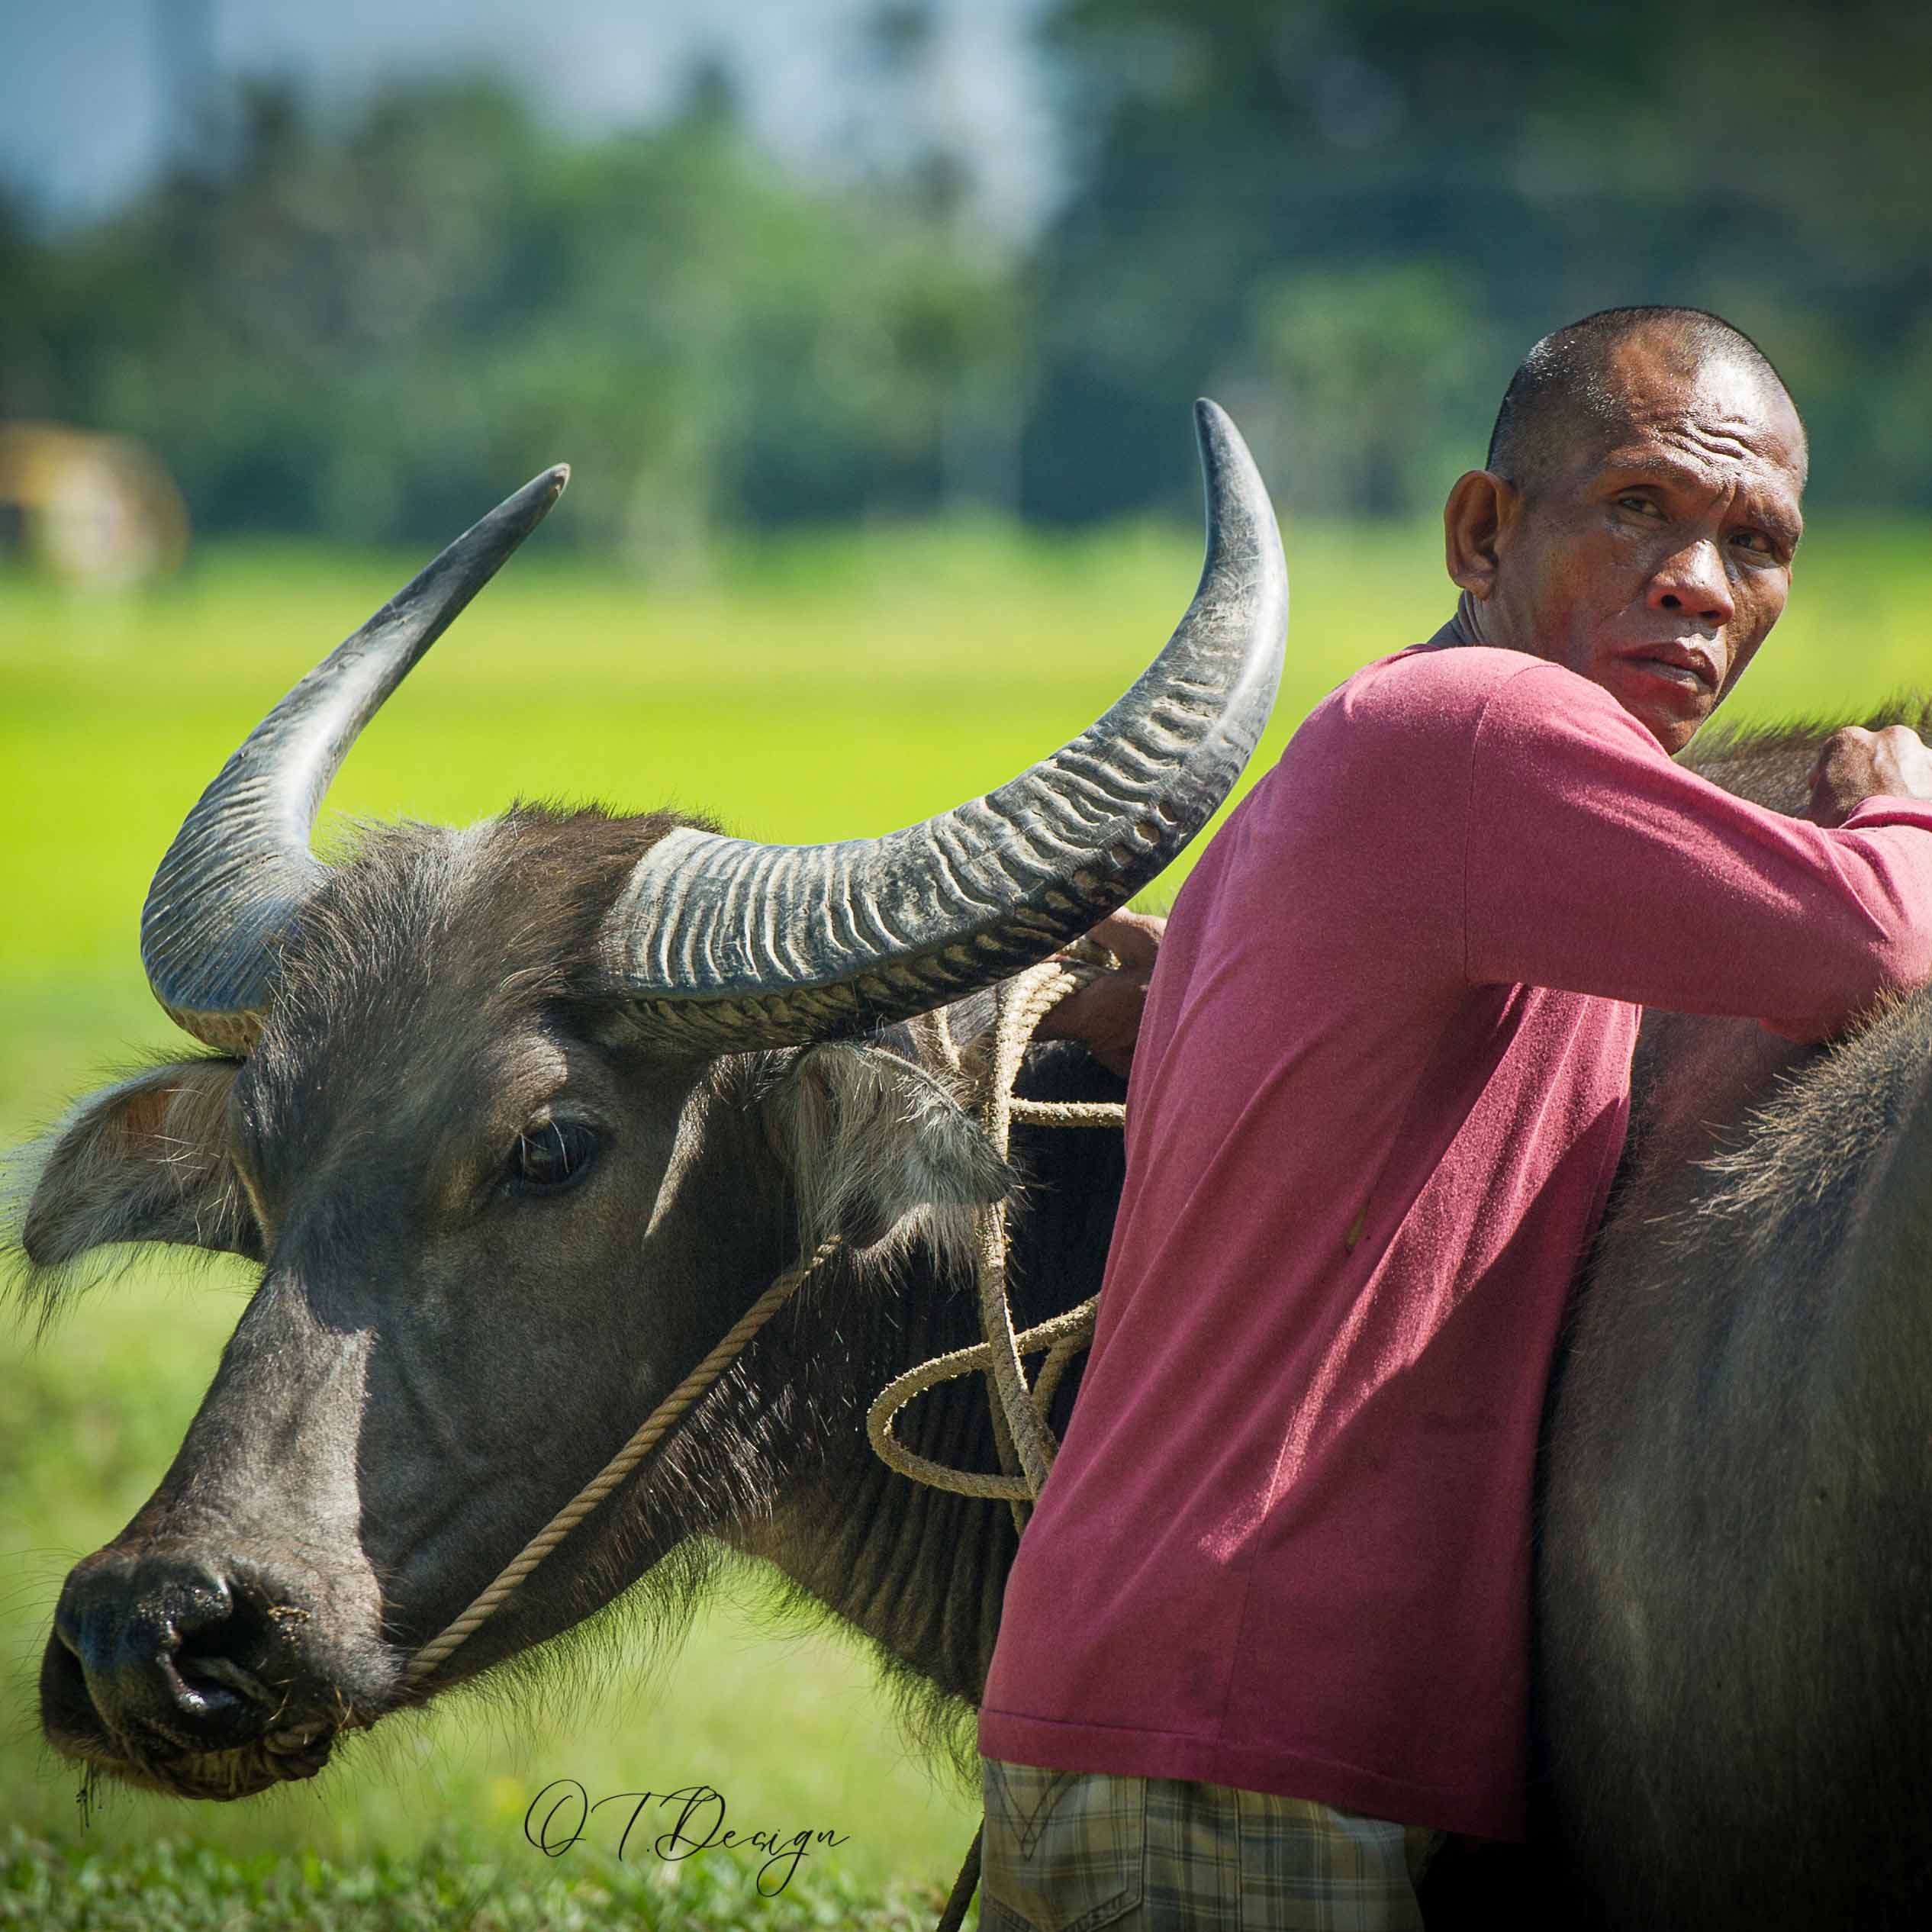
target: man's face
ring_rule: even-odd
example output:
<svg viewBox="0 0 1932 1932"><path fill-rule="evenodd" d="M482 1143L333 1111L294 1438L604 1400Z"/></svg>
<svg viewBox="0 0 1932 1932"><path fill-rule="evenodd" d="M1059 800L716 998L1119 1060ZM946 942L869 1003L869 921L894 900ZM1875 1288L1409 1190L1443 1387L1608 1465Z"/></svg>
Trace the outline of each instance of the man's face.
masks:
<svg viewBox="0 0 1932 1932"><path fill-rule="evenodd" d="M1573 459L1560 456L1526 494L1505 491L1494 538L1495 571L1481 612L1485 639L1562 664L1604 687L1672 753L1682 749L1736 682L1783 610L1802 523L1799 506L1807 462L1803 431L1788 397L1757 372L1715 356L1691 365L1681 346L1640 335L1616 350L1610 371L1618 420L1585 427Z"/></svg>

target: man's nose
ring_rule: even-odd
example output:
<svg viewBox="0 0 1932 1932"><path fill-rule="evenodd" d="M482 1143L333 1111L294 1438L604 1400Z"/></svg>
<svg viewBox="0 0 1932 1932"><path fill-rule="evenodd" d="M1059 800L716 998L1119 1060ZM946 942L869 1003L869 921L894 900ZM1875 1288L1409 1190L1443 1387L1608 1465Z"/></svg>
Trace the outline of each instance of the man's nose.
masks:
<svg viewBox="0 0 1932 1932"><path fill-rule="evenodd" d="M1715 543L1705 539L1686 547L1666 561L1652 578L1647 603L1653 610L1682 612L1711 626L1722 626L1734 617L1734 602L1721 553Z"/></svg>

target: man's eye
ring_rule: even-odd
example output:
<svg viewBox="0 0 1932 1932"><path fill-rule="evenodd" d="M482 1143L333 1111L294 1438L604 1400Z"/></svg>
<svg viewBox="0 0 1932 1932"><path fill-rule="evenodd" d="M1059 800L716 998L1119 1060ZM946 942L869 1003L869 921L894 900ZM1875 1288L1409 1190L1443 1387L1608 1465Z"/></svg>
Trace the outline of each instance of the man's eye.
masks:
<svg viewBox="0 0 1932 1932"><path fill-rule="evenodd" d="M1637 494L1624 494L1616 500L1618 507L1631 510L1640 514L1656 514L1656 505L1648 498Z"/></svg>
<svg viewBox="0 0 1932 1932"><path fill-rule="evenodd" d="M1734 533L1732 542L1740 546L1763 554L1772 554L1776 548L1766 533L1753 530L1747 530Z"/></svg>
<svg viewBox="0 0 1932 1932"><path fill-rule="evenodd" d="M508 1181L520 1192L553 1192L576 1183L593 1163L599 1150L599 1139L594 1130L582 1122L563 1119L528 1128L519 1136L509 1164Z"/></svg>

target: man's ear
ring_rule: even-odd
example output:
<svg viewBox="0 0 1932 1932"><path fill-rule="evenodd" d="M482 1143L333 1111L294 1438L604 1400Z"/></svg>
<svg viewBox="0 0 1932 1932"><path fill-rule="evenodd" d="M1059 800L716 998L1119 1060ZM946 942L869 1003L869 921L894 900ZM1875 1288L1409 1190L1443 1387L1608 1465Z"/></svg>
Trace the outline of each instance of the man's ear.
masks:
<svg viewBox="0 0 1932 1932"><path fill-rule="evenodd" d="M801 1244L807 1250L834 1232L861 1248L909 1239L917 1232L962 1254L971 1251L973 1209L1004 1197L1011 1182L1009 1170L949 1086L908 1058L883 1045L829 1044L803 1051L763 1102L766 1131L790 1177L800 1206Z"/></svg>
<svg viewBox="0 0 1932 1932"><path fill-rule="evenodd" d="M1521 494L1509 481L1485 469L1466 472L1451 488L1444 511L1446 568L1452 581L1479 600L1487 600L1495 588L1499 565L1498 536L1515 518Z"/></svg>
<svg viewBox="0 0 1932 1932"><path fill-rule="evenodd" d="M158 1066L83 1100L59 1128L12 1155L4 1210L0 1212L0 1245L17 1248L27 1264L30 1287L37 1274L58 1270L103 1245L156 1241L261 1258L260 1234L227 1151L227 1106L239 1060L211 1058Z"/></svg>

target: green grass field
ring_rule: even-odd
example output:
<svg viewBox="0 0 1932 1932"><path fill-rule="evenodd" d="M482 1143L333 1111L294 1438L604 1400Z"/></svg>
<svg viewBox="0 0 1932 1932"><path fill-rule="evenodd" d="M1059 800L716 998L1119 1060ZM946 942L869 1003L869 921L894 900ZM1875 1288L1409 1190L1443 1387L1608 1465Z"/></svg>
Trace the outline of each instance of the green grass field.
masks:
<svg viewBox="0 0 1932 1932"><path fill-rule="evenodd" d="M83 1833L72 1773L37 1745L34 1676L62 1575L135 1512L170 1460L250 1285L240 1264L199 1270L144 1258L35 1348L23 1328L0 1324L0 1925L150 1927L926 1924L974 1830L973 1805L908 1755L862 1657L836 1634L766 1634L751 1576L713 1605L668 1668L613 1667L583 1694L535 1709L442 1711L379 1728L312 1785L222 1808L111 1793ZM1190 533L1156 528L1058 542L971 527L803 538L726 557L712 587L662 590L546 555L541 534L441 642L357 748L330 798L339 812L470 822L519 795L708 809L749 835L798 840L884 830L982 791L1086 726L1138 672L1188 601L1199 557ZM188 805L259 714L423 561L260 547L208 550L186 580L150 598L104 603L0 578L0 1141L21 1139L118 1061L172 1042L138 968L135 925L150 874ZM1733 704L1738 717L1856 710L1904 686L1932 684L1932 532L1818 523L1807 539L1792 608ZM1451 606L1433 530L1294 527L1286 533L1294 590L1286 678L1258 772L1315 698L1364 659L1428 634ZM551 1863L523 1841L523 1814L539 1787L568 1775L597 1793L704 1781L749 1821L847 1834L773 1900L723 1851L670 1866L634 1849L623 1864L586 1847Z"/></svg>

